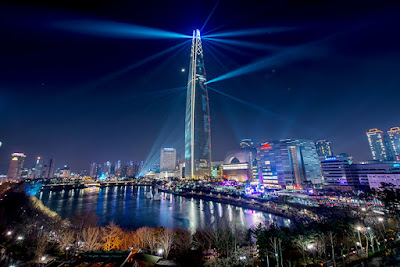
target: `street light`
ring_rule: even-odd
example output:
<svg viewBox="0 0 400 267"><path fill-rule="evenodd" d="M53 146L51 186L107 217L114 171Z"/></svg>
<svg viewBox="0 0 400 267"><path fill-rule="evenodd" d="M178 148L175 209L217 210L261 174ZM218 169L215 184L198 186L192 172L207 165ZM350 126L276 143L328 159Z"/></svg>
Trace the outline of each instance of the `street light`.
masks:
<svg viewBox="0 0 400 267"><path fill-rule="evenodd" d="M164 251L161 247L159 250L158 248L158 254L161 255L162 255Z"/></svg>

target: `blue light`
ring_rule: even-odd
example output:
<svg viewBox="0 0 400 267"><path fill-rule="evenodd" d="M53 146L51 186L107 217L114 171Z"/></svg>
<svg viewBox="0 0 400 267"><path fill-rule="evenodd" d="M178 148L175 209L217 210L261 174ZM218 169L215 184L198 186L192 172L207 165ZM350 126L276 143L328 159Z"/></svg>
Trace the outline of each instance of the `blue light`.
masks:
<svg viewBox="0 0 400 267"><path fill-rule="evenodd" d="M53 26L59 28L70 31L78 32L86 34L98 35L103 36L136 39L160 39L183 38L191 38L191 36L150 27L118 22L95 20L74 20L70 21L66 21L53 23Z"/></svg>
<svg viewBox="0 0 400 267"><path fill-rule="evenodd" d="M326 160L324 161L335 161L338 159L335 157L328 157L324 159Z"/></svg>
<svg viewBox="0 0 400 267"><path fill-rule="evenodd" d="M269 27L265 28L257 28L253 29L241 30L225 32L210 34L209 34L204 37L235 37L242 36L261 35L266 34L279 32L288 31L296 29L295 27Z"/></svg>
<svg viewBox="0 0 400 267"><path fill-rule="evenodd" d="M400 164L393 164L393 167L400 167Z"/></svg>

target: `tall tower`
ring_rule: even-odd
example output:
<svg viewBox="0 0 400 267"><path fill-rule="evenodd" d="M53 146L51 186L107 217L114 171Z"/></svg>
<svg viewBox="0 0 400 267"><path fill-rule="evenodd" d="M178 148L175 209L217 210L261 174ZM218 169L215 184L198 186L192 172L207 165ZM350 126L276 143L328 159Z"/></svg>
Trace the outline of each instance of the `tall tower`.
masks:
<svg viewBox="0 0 400 267"><path fill-rule="evenodd" d="M7 175L7 179L13 181L21 178L21 172L23 168L23 164L26 156L22 153L17 153L17 152L12 154L12 158L10 163L9 168Z"/></svg>
<svg viewBox="0 0 400 267"><path fill-rule="evenodd" d="M204 64L203 52L200 34L200 30L194 30L193 35L190 60L189 76L188 79L185 124L185 179L201 179L211 175L211 140L210 117L208 93L206 83L206 74Z"/></svg>
<svg viewBox="0 0 400 267"><path fill-rule="evenodd" d="M400 127L393 127L388 131L389 143L395 160L400 160Z"/></svg>
<svg viewBox="0 0 400 267"><path fill-rule="evenodd" d="M390 151L388 151L388 148L386 140L383 132L375 128L376 129L371 129L367 132L366 133L371 151L372 156L374 160L378 160L383 161L390 160Z"/></svg>

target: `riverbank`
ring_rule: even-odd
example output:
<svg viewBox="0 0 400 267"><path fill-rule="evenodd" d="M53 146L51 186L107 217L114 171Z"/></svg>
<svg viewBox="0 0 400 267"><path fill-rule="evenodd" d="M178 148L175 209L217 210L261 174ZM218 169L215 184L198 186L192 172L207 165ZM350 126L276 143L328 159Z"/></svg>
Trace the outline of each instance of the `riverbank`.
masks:
<svg viewBox="0 0 400 267"><path fill-rule="evenodd" d="M177 192L169 190L159 189L159 191L176 195L188 198L202 199L203 200L216 202L230 205L243 208L248 209L259 211L271 214L277 216L289 219L295 221L301 217L294 215L292 211L282 210L278 209L276 204L272 203L261 203L254 199L249 200L241 197L237 197L237 198L229 196L225 196L216 194L204 194L192 192Z"/></svg>

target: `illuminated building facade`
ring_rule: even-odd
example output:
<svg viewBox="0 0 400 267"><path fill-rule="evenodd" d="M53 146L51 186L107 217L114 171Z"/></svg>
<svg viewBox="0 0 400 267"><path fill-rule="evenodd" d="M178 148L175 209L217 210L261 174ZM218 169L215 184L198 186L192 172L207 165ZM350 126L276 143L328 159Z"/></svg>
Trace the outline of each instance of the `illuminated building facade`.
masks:
<svg viewBox="0 0 400 267"><path fill-rule="evenodd" d="M393 127L387 132L388 134L389 144L393 154L394 159L396 160L400 160L400 127Z"/></svg>
<svg viewBox="0 0 400 267"><path fill-rule="evenodd" d="M163 148L161 149L160 160L160 171L173 171L175 170L176 162L176 149L174 148Z"/></svg>
<svg viewBox="0 0 400 267"><path fill-rule="evenodd" d="M224 164L222 166L223 178L228 180L240 182L252 182L252 177L251 166L249 162L249 155L248 151L240 150L232 151L228 152L224 160Z"/></svg>
<svg viewBox="0 0 400 267"><path fill-rule="evenodd" d="M26 157L25 154L21 153L14 153L10 156L12 156L7 175L7 179L10 180L16 180L21 178L21 174L23 167L24 161Z"/></svg>
<svg viewBox="0 0 400 267"><path fill-rule="evenodd" d="M204 66L203 52L200 34L200 30L193 31L193 37L191 51L191 56L187 89L186 113L185 120L185 179L201 179L211 176L211 139L210 116L208 92L206 82L206 74Z"/></svg>
<svg viewBox="0 0 400 267"><path fill-rule="evenodd" d="M376 129L371 129L367 132L366 133L368 140L373 160L386 161L391 160L393 159L387 139L383 132L375 128Z"/></svg>
<svg viewBox="0 0 400 267"><path fill-rule="evenodd" d="M260 144L257 149L259 173L260 181L269 187L274 187L278 188L284 186L311 187L322 184L322 172L320 163L314 142L310 140L292 139L281 139L281 140L270 142Z"/></svg>
<svg viewBox="0 0 400 267"><path fill-rule="evenodd" d="M351 158L347 157L335 156L327 157L321 162L321 164L324 180L324 188L329 189L340 191L351 191L357 188L360 184L358 179L352 176L351 168L352 162Z"/></svg>
<svg viewBox="0 0 400 267"><path fill-rule="evenodd" d="M320 140L315 143L317 152L319 157L324 158L325 158L333 156L332 150L331 147L331 142L330 142L326 140Z"/></svg>

